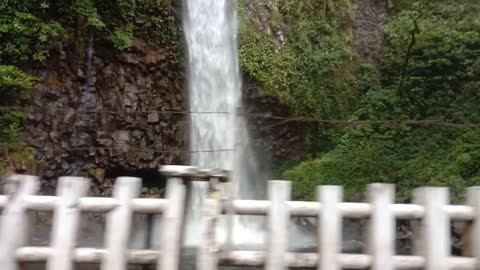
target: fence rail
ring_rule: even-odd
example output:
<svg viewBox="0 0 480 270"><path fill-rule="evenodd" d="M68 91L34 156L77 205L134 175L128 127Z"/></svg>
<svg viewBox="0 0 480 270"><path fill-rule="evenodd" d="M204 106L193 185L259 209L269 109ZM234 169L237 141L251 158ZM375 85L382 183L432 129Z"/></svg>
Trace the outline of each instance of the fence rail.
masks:
<svg viewBox="0 0 480 270"><path fill-rule="evenodd" d="M411 269L441 270L454 269L480 269L480 187L467 189L465 205L449 205L447 188L419 188L413 192L413 204L395 204L394 186L386 184L371 184L367 190L367 202L361 203L343 202L343 189L337 186L321 186L317 188L317 202L290 201L290 183L285 181L270 181L268 185L268 200L237 200L207 199L202 209L201 234L197 258L197 269L214 270L220 265L239 266L257 266L269 270L278 270L290 268L313 268L325 270L344 269L367 269L378 270ZM89 186L88 179L77 177L60 177L56 196L36 196L39 184L38 177L17 175L11 178L7 187L7 195L0 196L0 206L3 210L0 221L0 264L2 270L17 270L19 262L47 262L47 270L71 270L75 263L99 263L102 270L125 270L128 263L155 264L157 269L168 270L178 269L181 256L181 243L186 189L181 177L194 177L183 169L169 178L165 198L139 198L141 182L138 178L120 177L116 181L112 198L85 197ZM265 251L227 249L218 244L218 225L220 216L227 215L259 215L267 217L267 238ZM162 214L162 232L160 249L128 249L133 213ZM288 251L288 233L289 219L293 216L317 217L316 252L304 253ZM76 246L80 215L84 212L107 213L105 248L88 248ZM343 218L364 219L368 220L366 236L367 249L364 254L341 254ZM28 234L28 215L29 211L54 211L50 246L44 247L26 246ZM414 253L410 256L395 255L395 225L398 220L413 220L415 232ZM452 221L464 221L468 224L464 239L464 256L451 256L450 225ZM212 171L212 178L218 179L219 171ZM208 171L202 171L201 178L208 178Z"/></svg>

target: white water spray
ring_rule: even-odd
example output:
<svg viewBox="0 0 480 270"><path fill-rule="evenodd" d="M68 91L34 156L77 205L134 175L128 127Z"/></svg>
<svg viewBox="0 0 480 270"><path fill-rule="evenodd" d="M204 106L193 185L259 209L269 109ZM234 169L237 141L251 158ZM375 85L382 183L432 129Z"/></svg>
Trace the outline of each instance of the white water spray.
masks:
<svg viewBox="0 0 480 270"><path fill-rule="evenodd" d="M235 189L240 197L252 197L252 183L260 180L255 172L257 164L250 149L247 127L243 120L235 116L235 112L242 107L241 100L241 79L238 60L237 35L237 22L235 1L229 0L185 0L184 11L184 27L188 49L188 60L190 109L193 113L191 117L190 146L192 151L215 150L211 152L201 152L192 154L190 164L204 168L218 168L231 170L234 183L238 183ZM206 183L193 183L189 212L187 214L186 245L192 245L198 244L199 209L206 194ZM236 223L234 234L240 240L254 242L262 241L261 237L254 236L251 230L246 234L241 231L249 230L248 225Z"/></svg>
<svg viewBox="0 0 480 270"><path fill-rule="evenodd" d="M260 172L259 165L251 146L246 120L241 117L235 116L237 110L242 108L241 95L241 79L239 67L237 31L238 30L235 0L184 0L184 27L188 50L189 93L191 116L190 144L193 151L216 150L211 152L197 152L191 155L191 164L203 168L217 168L231 170L234 189L234 198L249 199L257 199L264 194L266 180ZM264 224L260 217L246 217L234 220L231 240L236 245L249 245L259 246L264 243ZM185 241L187 245L194 245L198 243L201 206L207 192L207 185L203 183L194 183L187 213ZM290 226L290 234L298 246L302 246L311 241L312 237L306 237L298 226ZM220 241L226 240L226 230L221 230Z"/></svg>

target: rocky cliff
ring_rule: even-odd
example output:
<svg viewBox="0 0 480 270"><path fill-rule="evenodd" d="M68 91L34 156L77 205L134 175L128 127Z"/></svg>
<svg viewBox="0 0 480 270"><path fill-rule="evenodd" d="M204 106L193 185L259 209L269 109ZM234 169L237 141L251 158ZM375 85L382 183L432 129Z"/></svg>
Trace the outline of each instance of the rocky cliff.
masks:
<svg viewBox="0 0 480 270"><path fill-rule="evenodd" d="M47 189L55 187L55 178L62 175L83 175L93 177L102 191L111 186L109 179L122 175L134 175L154 179L158 178L156 171L161 164L186 164L188 160L188 114L180 113L188 110L188 98L185 92L184 67L175 60L178 52L152 45L141 35L136 35L130 49L123 51L116 50L111 45L91 37L81 41L74 38L65 42L63 53L54 57L43 63L30 68L32 73L42 79L34 88L27 112L27 120L23 134L25 140L37 150L37 155L43 165L36 173L45 176ZM244 88L245 113L268 117L249 116L255 147L276 169L286 161L300 161L305 155L305 140L307 125L278 119L268 119L270 115L289 117L293 112L276 97L265 95L257 81L246 76ZM354 35L353 44L357 54L367 62L377 61L382 43L381 29L386 20L388 11L385 1L367 0L355 0L352 30ZM253 20L274 42L279 49L286 43L282 28L289 28L288 24L277 25L272 17L277 8L276 1L265 1L255 4L256 13L253 4L246 1L244 20ZM182 33L177 21L177 32Z"/></svg>
<svg viewBox="0 0 480 270"><path fill-rule="evenodd" d="M98 188L96 193L109 192L111 180L118 176L132 175L144 178L147 187L162 186L164 182L154 183L160 178L156 172L159 166L166 164L188 164L188 98L185 90L184 67L175 61L178 52L150 45L144 38L136 36L131 48L123 52L116 50L110 45L92 38L85 41L73 40L66 41L63 53L43 63L30 68L30 72L41 79L32 92L31 100L26 110L27 116L23 137L36 151L41 164L34 173L44 177L44 190L51 194L56 184L55 178L63 175L86 176L93 178ZM302 157L303 134L301 130L281 125L276 121L258 117L247 116L250 120L255 146L259 154L279 166L286 158L298 160ZM291 116L289 109L274 98L263 95L256 83L247 83L244 87L245 112L250 114Z"/></svg>
<svg viewBox="0 0 480 270"><path fill-rule="evenodd" d="M353 46L358 56L364 61L372 63L380 61L381 50L383 45L383 27L387 21L388 17L389 9L393 8L393 4L389 1L381 0L354 0L353 3L355 11L353 19L353 29L354 35L353 42Z"/></svg>
<svg viewBox="0 0 480 270"><path fill-rule="evenodd" d="M42 173L48 180L61 175L90 175L102 182L105 176L115 177L121 174L128 175L138 171L151 169L156 170L160 164L183 164L187 156L180 151L185 150L186 132L186 124L184 115L169 112L185 110L184 79L183 70L180 65L172 63L173 52L152 47L141 39L134 39L132 48L127 52L113 53L112 49L92 42L78 58L73 49L67 49L63 55L50 61L46 65L34 68L33 73L43 79L35 87L31 102L27 109L27 121L24 134L25 138L38 152L45 165ZM54 182L48 181L53 186Z"/></svg>

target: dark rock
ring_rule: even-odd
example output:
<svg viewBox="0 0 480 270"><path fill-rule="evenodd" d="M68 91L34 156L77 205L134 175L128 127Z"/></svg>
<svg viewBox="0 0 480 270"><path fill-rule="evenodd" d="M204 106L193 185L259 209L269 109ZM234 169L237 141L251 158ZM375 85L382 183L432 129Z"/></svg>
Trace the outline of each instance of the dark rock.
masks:
<svg viewBox="0 0 480 270"><path fill-rule="evenodd" d="M353 31L354 37L353 42L353 46L357 54L364 62L374 63L379 61L381 56L381 51L383 44L383 27L387 21L388 17L388 10L387 1L369 0L354 0L353 3L355 7L355 15L353 21Z"/></svg>
<svg viewBox="0 0 480 270"><path fill-rule="evenodd" d="M54 186L56 177L64 175L87 175L85 164L92 164L106 171L116 168L132 169L141 168L156 168L163 164L184 164L189 154L170 152L163 152L154 150L185 150L188 127L185 115L155 113L154 111L171 110L183 111L188 110L185 96L183 71L177 66L172 66L168 56L173 54L167 49L154 48L142 40L135 39L132 49L119 55L107 54L112 48L95 48L94 52L106 52L93 55L91 66L78 61L66 62L72 59L80 59L67 46L65 62L57 59L35 72L44 75L44 80L37 84L32 94L24 130L26 139L32 147L39 149L38 157L45 160L45 172L43 176ZM296 159L303 156L304 126L292 126L265 127L279 122L252 117L253 144L255 148L268 153L268 158L276 165L287 159ZM263 113L268 112L274 115L289 116L291 112L276 99L263 96L257 85L247 82L244 91L244 99L248 105L244 110L249 113ZM49 79L51 74L57 74L54 86ZM43 151L44 147L56 151ZM145 111L152 111L146 115Z"/></svg>
<svg viewBox="0 0 480 270"><path fill-rule="evenodd" d="M139 64L139 62L140 62L138 57L132 54L128 53L123 53L120 55L120 59L125 62L131 64Z"/></svg>
<svg viewBox="0 0 480 270"><path fill-rule="evenodd" d="M137 129L138 130L134 130L132 133L133 139L134 137L136 141L137 139L137 141L142 139L143 138L144 132L141 132L143 131Z"/></svg>
<svg viewBox="0 0 480 270"><path fill-rule="evenodd" d="M80 68L78 68L77 71L77 77L81 79L85 79L86 78L84 73L82 69Z"/></svg>
<svg viewBox="0 0 480 270"><path fill-rule="evenodd" d="M30 145L37 148L43 148L45 144L46 140L46 137L42 136L38 136L29 140Z"/></svg>
<svg viewBox="0 0 480 270"><path fill-rule="evenodd" d="M274 168L278 168L283 165L286 161L300 161L305 155L304 145L307 127L301 123L295 123L289 122L288 125L282 124L282 121L259 117L249 117L251 141L256 154L260 156ZM255 83L247 80L244 85L243 96L244 104L246 104L241 113L252 114L258 114L266 116L276 116L291 117L292 113L286 105L284 105L276 98L263 95L259 86Z"/></svg>
<svg viewBox="0 0 480 270"><path fill-rule="evenodd" d="M44 176L50 178L51 178L56 176L56 172L53 170L46 170Z"/></svg>
<svg viewBox="0 0 480 270"><path fill-rule="evenodd" d="M158 123L159 121L159 114L157 113L149 113L147 119L148 123Z"/></svg>

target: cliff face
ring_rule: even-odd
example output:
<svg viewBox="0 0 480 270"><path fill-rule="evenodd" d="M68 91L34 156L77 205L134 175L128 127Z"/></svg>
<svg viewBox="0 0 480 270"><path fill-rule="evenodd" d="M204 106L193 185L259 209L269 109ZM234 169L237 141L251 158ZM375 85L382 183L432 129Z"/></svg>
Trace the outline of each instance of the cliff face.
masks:
<svg viewBox="0 0 480 270"><path fill-rule="evenodd" d="M389 1L381 0L354 0L353 3L355 11L353 21L353 34L354 32L353 46L357 54L363 61L371 63L380 61L381 50L383 45L383 27L387 21L389 8L392 8L392 5L389 6Z"/></svg>
<svg viewBox="0 0 480 270"><path fill-rule="evenodd" d="M171 113L169 111L188 111L188 104L185 88L184 67L175 60L177 52L152 46L142 36L137 34L130 49L123 52L113 49L112 45L86 39L83 43L73 39L65 43L63 54L53 58L42 65L31 68L31 73L42 79L32 92L31 102L27 108L27 120L23 134L25 140L37 150L37 154L43 165L39 171L33 172L46 178L45 187L54 187L56 182L51 180L63 175L81 175L93 177L99 186L109 187L111 182L103 180L121 175L154 176L158 167L163 164L185 164L188 160L187 146L188 136L188 115ZM276 169L287 161L299 161L305 156L305 138L308 125L259 117L249 117L255 146ZM368 62L376 62L382 45L382 27L387 17L386 1L370 0L355 0L352 24L353 46L358 56ZM273 23L272 14L278 11L277 1L262 1L253 6L252 2L246 2L243 19L252 20L274 43L278 51L288 42L284 34L289 24ZM291 109L275 97L265 95L259 83L251 78L246 77L244 88L244 108L247 113L292 117Z"/></svg>
<svg viewBox="0 0 480 270"><path fill-rule="evenodd" d="M305 152L305 138L308 125L304 123L294 122L288 121L284 119L273 119L268 117L270 116L290 118L294 116L288 106L283 104L275 97L264 95L260 86L256 82L246 80L244 88L244 101L246 113L253 115L249 119L253 148L257 150L256 153L261 156L259 160L265 160L270 169L276 170L287 162L297 162L304 158Z"/></svg>
<svg viewBox="0 0 480 270"><path fill-rule="evenodd" d="M171 61L173 52L152 47L140 39L135 39L132 48L127 52L112 54L108 47L91 43L78 58L73 49L69 50L60 58L51 60L47 65L35 68L33 73L43 79L33 90L31 103L27 109L27 121L24 134L25 138L38 152L45 165L42 174L47 178L53 178L63 175L92 175L100 181L107 175L116 176L117 173L128 175L137 170L156 169L162 164L182 164L187 156L176 150L184 150L187 126L183 115L167 113L167 111L182 111L186 109L183 70Z"/></svg>
<svg viewBox="0 0 480 270"><path fill-rule="evenodd" d="M329 5L323 5L324 1L311 2L311 1L243 0L239 2L240 26L240 57L246 74L245 88L247 111L256 113L267 112L277 116L292 117L295 111L298 115L326 119L347 117L335 112L354 110L358 92L358 68L351 68L365 62L373 64L381 62L382 48L384 41L383 28L388 18L390 0L376 0L328 1ZM277 168L285 163L303 160L308 147L304 141L309 132L317 127L305 122L287 121L280 119L255 118L252 122L257 137L256 144L270 153L273 165ZM331 59L336 59L335 64L331 64ZM318 137L318 133L310 136Z"/></svg>

